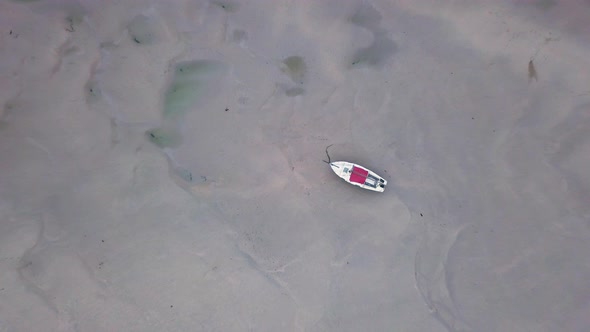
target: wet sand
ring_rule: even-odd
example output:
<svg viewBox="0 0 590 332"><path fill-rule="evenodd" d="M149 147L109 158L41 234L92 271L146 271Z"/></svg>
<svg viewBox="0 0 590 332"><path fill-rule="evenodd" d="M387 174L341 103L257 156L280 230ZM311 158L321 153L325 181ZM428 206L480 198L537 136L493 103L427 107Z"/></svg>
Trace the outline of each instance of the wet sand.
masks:
<svg viewBox="0 0 590 332"><path fill-rule="evenodd" d="M177 1L165 2L7 1L0 6L0 331L362 331L579 331L588 325L590 182L590 79L584 70L590 68L589 5L582 1L467 3L360 1ZM359 163L388 179L385 193L370 192L344 183L322 160L329 144L331 159Z"/></svg>

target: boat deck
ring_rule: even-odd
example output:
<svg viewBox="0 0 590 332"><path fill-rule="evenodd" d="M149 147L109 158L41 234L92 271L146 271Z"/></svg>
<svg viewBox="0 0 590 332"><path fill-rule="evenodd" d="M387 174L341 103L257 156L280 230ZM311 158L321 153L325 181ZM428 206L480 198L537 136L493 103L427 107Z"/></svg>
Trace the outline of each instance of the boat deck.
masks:
<svg viewBox="0 0 590 332"><path fill-rule="evenodd" d="M376 189L379 185L383 189L385 184L384 180L377 177L369 173L369 171L354 165L352 169L345 168L344 171L350 173L349 181L365 185Z"/></svg>

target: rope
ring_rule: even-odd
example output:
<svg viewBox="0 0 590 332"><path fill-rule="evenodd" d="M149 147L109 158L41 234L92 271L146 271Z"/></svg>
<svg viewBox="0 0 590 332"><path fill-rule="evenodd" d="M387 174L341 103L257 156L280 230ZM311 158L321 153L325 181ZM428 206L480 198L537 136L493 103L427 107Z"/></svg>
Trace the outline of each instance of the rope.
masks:
<svg viewBox="0 0 590 332"><path fill-rule="evenodd" d="M332 146L334 144L331 144L327 146L325 150L326 154L328 158L328 160L329 161L321 160L329 164L331 164L331 160L329 155L328 152L328 148Z"/></svg>

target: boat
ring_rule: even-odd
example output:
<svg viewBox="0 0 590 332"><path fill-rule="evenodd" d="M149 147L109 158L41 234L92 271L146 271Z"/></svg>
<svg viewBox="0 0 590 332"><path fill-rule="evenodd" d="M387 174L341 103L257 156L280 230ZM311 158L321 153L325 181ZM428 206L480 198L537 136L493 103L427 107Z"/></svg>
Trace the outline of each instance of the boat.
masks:
<svg viewBox="0 0 590 332"><path fill-rule="evenodd" d="M365 189L379 192L383 192L388 182L374 172L354 163L343 161L329 162L332 169L336 174L347 182L351 184Z"/></svg>

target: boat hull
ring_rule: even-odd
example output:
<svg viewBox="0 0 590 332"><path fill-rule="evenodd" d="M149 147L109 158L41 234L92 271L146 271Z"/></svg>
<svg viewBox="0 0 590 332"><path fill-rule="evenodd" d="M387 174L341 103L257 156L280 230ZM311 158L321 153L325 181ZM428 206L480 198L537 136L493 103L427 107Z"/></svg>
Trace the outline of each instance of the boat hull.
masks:
<svg viewBox="0 0 590 332"><path fill-rule="evenodd" d="M356 164L344 161L330 162L331 169L340 177L347 182L353 185L358 186L364 189L380 192L384 191L387 181L374 172L366 168Z"/></svg>

